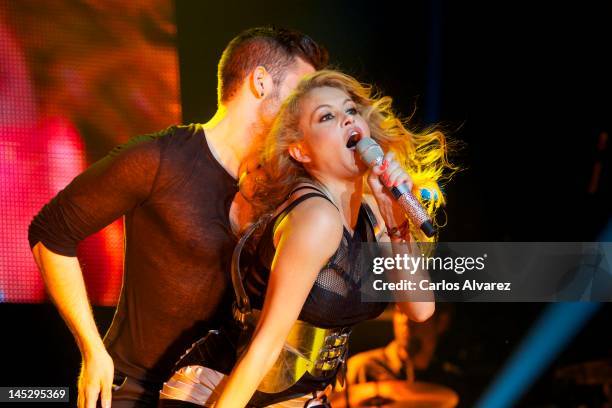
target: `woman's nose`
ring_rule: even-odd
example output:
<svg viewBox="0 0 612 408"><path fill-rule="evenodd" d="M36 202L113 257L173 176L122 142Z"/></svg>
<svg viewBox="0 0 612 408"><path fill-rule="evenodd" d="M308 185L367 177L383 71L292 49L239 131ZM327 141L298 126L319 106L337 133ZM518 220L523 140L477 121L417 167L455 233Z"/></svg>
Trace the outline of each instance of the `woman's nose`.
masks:
<svg viewBox="0 0 612 408"><path fill-rule="evenodd" d="M352 125L354 122L354 116L352 115L345 114L345 117L343 123L344 126Z"/></svg>

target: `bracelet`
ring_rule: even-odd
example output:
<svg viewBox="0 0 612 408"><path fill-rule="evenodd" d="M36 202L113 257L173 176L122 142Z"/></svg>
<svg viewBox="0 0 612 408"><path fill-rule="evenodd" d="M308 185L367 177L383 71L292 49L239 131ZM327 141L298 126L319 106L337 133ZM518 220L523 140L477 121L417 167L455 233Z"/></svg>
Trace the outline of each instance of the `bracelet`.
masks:
<svg viewBox="0 0 612 408"><path fill-rule="evenodd" d="M390 238L394 238L403 239L408 231L409 224L407 218L403 223L398 226L393 227L389 228L390 227L386 226L386 233Z"/></svg>

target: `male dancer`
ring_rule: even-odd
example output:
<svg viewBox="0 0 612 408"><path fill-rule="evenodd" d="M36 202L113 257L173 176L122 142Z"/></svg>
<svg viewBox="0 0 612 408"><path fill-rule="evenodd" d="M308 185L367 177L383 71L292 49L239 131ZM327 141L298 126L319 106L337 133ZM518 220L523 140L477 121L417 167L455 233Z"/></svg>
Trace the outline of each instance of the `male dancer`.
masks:
<svg viewBox="0 0 612 408"><path fill-rule="evenodd" d="M129 407L156 404L159 389L182 352L209 327L230 314L229 264L235 239L230 208L236 192L239 167L271 123L282 101L297 84L302 76L326 65L328 53L309 38L290 29L255 28L241 33L228 44L221 57L218 69L218 110L208 123L172 127L154 134L140 136L117 148L77 177L36 215L29 228L30 245L50 296L73 334L82 354L83 362L79 383L78 407L94 408L99 396L103 407ZM93 319L76 253L76 243L123 215L125 219L126 248L123 284L119 303L110 329L102 341ZM117 386L112 393L113 376Z"/></svg>

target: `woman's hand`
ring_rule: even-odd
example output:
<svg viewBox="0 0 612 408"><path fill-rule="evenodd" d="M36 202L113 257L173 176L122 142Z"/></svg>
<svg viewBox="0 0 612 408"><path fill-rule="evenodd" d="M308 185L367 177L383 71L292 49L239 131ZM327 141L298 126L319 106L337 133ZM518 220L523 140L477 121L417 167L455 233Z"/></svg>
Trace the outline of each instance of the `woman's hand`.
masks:
<svg viewBox="0 0 612 408"><path fill-rule="evenodd" d="M408 174L394 158L393 152L387 152L384 157L382 164L371 169L368 175L367 180L368 184L377 204L378 208L386 226L389 228L397 227L406 222L406 217L403 210L394 198L389 190L391 187L406 183L410 190L413 186L412 180Z"/></svg>
<svg viewBox="0 0 612 408"><path fill-rule="evenodd" d="M385 156L381 166L374 167L368 175L367 180L378 208L380 216L388 228L399 227L407 220L403 210L388 190L405 182L410 190L414 186L410 177L394 158L392 152L388 152ZM419 296L414 296L420 301L408 301L404 298L397 304L400 310L412 320L422 322L428 319L434 312L435 304L432 292L428 291L424 292L419 290ZM393 244L386 248L391 252L386 256L393 256L397 254L406 254L411 255L417 253L417 248L410 235L407 223L405 228L401 228L406 236L400 237L389 237ZM406 279L416 282L430 278L426 270L420 269L414 274L403 276L402 271L394 274L392 270L389 276L393 276L397 279ZM404 240L408 241L407 245Z"/></svg>

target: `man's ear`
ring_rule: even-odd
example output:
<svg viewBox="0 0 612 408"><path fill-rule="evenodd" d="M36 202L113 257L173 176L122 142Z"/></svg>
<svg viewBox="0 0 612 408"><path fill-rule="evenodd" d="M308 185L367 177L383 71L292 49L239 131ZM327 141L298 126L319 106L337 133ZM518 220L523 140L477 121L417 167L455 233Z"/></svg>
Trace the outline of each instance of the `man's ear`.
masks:
<svg viewBox="0 0 612 408"><path fill-rule="evenodd" d="M257 66L251 73L249 77L249 87L254 96L258 99L263 99L267 93L272 92L273 82L271 77L267 70L262 66Z"/></svg>
<svg viewBox="0 0 612 408"><path fill-rule="evenodd" d="M306 163L311 162L311 159L308 153L302 144L298 143L291 145L288 150L292 158L301 163Z"/></svg>

